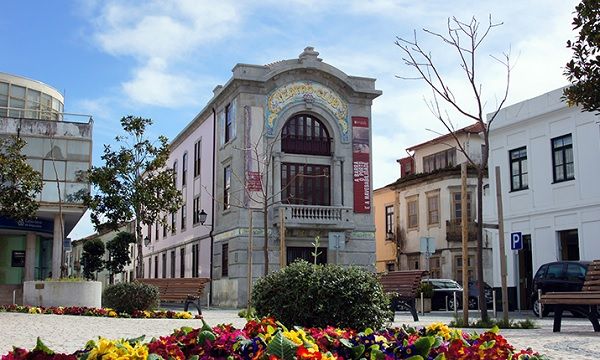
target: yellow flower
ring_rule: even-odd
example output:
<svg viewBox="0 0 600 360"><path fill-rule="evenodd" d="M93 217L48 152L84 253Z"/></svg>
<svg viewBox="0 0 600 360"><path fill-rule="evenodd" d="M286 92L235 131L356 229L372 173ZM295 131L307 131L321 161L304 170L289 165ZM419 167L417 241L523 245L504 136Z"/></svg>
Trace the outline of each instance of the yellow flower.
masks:
<svg viewBox="0 0 600 360"><path fill-rule="evenodd" d="M296 344L299 345L303 345L303 342L301 338L300 339L300 335L297 331L294 330L290 331L284 331L282 335Z"/></svg>
<svg viewBox="0 0 600 360"><path fill-rule="evenodd" d="M453 331L445 324L440 322L436 322L438 323L433 323L429 325L426 327L426 331L428 334L440 336L446 340L449 340L452 336Z"/></svg>
<svg viewBox="0 0 600 360"><path fill-rule="evenodd" d="M176 318L181 319L192 319L193 317L191 313L189 312L177 312L175 315Z"/></svg>
<svg viewBox="0 0 600 360"><path fill-rule="evenodd" d="M108 316L111 317L117 317L118 315L116 311L112 310L111 309L108 313Z"/></svg>
<svg viewBox="0 0 600 360"><path fill-rule="evenodd" d="M146 359L148 356L148 349L144 344L138 343L134 349L134 353L133 354L134 358L139 359Z"/></svg>

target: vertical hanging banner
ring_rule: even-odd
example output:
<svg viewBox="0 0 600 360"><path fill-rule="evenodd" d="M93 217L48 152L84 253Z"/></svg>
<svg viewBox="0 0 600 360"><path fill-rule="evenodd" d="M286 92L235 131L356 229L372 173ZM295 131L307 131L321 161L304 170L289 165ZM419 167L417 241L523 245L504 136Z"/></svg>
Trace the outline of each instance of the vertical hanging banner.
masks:
<svg viewBox="0 0 600 360"><path fill-rule="evenodd" d="M354 213L370 213L371 209L370 178L370 152L369 119L365 117L352 117L353 160L353 181L354 203Z"/></svg>

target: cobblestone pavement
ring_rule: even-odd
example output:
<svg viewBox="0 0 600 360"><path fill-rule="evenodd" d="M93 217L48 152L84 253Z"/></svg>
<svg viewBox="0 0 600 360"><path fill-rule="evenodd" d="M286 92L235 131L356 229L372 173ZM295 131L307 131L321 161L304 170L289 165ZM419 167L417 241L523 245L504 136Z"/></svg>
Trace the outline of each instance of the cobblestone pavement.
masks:
<svg viewBox="0 0 600 360"><path fill-rule="evenodd" d="M86 342L99 336L110 338L132 338L143 334L149 338L170 334L172 330L184 326L198 327L202 323L198 320L148 319L119 319L95 317L44 315L35 315L15 313L0 313L0 354L5 354L15 346L31 349L35 346L36 338L40 337L51 349L63 352L72 352L83 347ZM500 331L515 348L531 348L547 355L552 359L600 359L600 336L594 333L592 326L587 319L563 318L562 333L552 333L552 318L535 321L540 328L528 330L517 330L509 329ZM447 323L452 320L453 313L438 312L422 315L416 324L408 313L397 312L393 326L405 324L422 326L435 322ZM246 322L237 316L237 310L224 310L211 308L203 311L205 321L212 325L220 323L230 323L239 328ZM511 319L519 319L528 318L527 314L511 313Z"/></svg>

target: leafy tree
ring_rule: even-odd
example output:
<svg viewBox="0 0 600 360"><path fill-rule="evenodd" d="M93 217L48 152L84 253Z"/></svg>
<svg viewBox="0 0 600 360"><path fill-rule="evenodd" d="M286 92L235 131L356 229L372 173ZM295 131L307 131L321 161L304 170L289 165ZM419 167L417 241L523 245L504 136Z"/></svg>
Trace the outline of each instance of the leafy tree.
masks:
<svg viewBox="0 0 600 360"><path fill-rule="evenodd" d="M135 243L135 235L128 232L119 232L114 238L107 242L106 249L109 255L109 259L105 262L104 266L110 272L110 284L113 284L114 280L114 275L123 272L125 266L131 263L129 248L129 244Z"/></svg>
<svg viewBox="0 0 600 360"><path fill-rule="evenodd" d="M83 246L83 250L81 258L81 265L84 267L83 272L85 279L94 279L96 278L95 274L103 269L103 258L105 251L105 247L103 242L99 239L92 239L85 242Z"/></svg>
<svg viewBox="0 0 600 360"><path fill-rule="evenodd" d="M16 136L12 136L8 138L0 138L0 215L6 216L16 220L20 220L30 218L34 216L39 206L35 198L37 194L41 191L43 183L40 174L36 171L27 163L26 158L21 152L26 143L24 140Z"/></svg>
<svg viewBox="0 0 600 360"><path fill-rule="evenodd" d="M510 55L505 53L501 59L494 57L505 69L506 75L506 85L500 98L494 106L490 117L486 119L484 108L485 102L482 95L482 85L479 81L479 49L482 43L493 29L503 23L493 23L490 15L489 22L480 29L482 23L474 18L467 22L460 21L455 18L448 19L447 28L447 34L443 34L424 29L424 33L439 39L451 49L457 58L461 69L464 73L464 88L466 93L470 94L470 100L463 100L455 95L450 84L450 74L445 76L434 60L432 54L423 48L417 40L416 31L413 41L398 37L396 43L404 53L403 62L417 72L416 79L424 81L432 91L433 99L427 103L431 112L451 134L458 149L466 158L477 174L477 244L476 271L478 279L483 279L483 249L482 245L483 231L483 180L487 173L487 166L489 155L489 132L498 112L503 107L508 95L510 72ZM479 126L484 143L481 153L481 160L473 159L463 143L459 139L454 124L451 119L449 113L441 109L439 99L462 117L473 121ZM479 281L479 304L481 304L481 318L487 322L488 316L483 281ZM444 60L450 55L445 53Z"/></svg>
<svg viewBox="0 0 600 360"><path fill-rule="evenodd" d="M581 105L585 111L596 112L596 115L600 114L600 2L597 0L582 0L580 4L576 6L576 15L573 19L572 23L574 30L580 30L575 42L567 41L567 47L573 51L573 57L566 65L565 74L572 85L564 90L564 94L567 100L570 105Z"/></svg>
<svg viewBox="0 0 600 360"><path fill-rule="evenodd" d="M95 226L105 223L116 231L120 224L136 219L135 233L137 248L136 277L141 278L143 274L142 239L142 223L147 225L159 222L167 227L164 213L175 212L182 204L182 196L180 191L176 189L173 179L173 169L166 168L170 151L167 137L160 135L157 145L146 137L146 128L152 124L152 120L139 117L128 116L121 119L121 124L127 136L118 136L114 139L120 144L119 150L113 150L109 145L105 145L104 153L101 157L105 164L99 167L92 167L87 173L88 181L99 191L94 194L82 194L83 202L92 210L91 219Z"/></svg>

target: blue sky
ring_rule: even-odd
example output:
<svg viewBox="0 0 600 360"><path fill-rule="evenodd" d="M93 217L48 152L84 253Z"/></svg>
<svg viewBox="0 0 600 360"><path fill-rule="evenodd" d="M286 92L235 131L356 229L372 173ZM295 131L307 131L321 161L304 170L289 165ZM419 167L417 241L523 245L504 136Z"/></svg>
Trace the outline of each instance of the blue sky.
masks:
<svg viewBox="0 0 600 360"><path fill-rule="evenodd" d="M430 114L424 100L430 98L430 90L419 81L397 79L397 75L410 76L415 74L401 61L402 53L394 43L396 36L411 38L416 28L421 45L429 49L460 98L468 100L465 84L449 48L420 32L422 27L443 33L448 16L467 21L473 16L485 21L491 13L493 20L505 24L492 31L481 49L480 77L489 111L504 89L505 74L489 55L499 56L510 50L513 67L508 104L528 99L567 84L562 68L571 55L564 44L574 36L571 26L572 13L577 2L572 0L442 1L371 0L213 1L188 0L174 1L136 1L118 0L45 1L22 0L3 2L0 24L4 34L0 71L40 80L54 87L65 95L65 112L91 114L94 119L94 163L98 166L104 143L111 143L119 128L119 118L130 114L153 118L154 124L151 130L154 136L163 134L172 139L210 99L214 86L227 82L236 63L266 64L278 60L296 58L306 46L314 46L324 61L351 75L377 78L376 87L384 92L373 104L373 179L375 189L394 181L399 173L395 159L406 156L405 148L436 136L433 131L443 132L443 126ZM70 235L75 240L92 232L89 222L83 221ZM468 120L453 117L456 126L468 126Z"/></svg>

